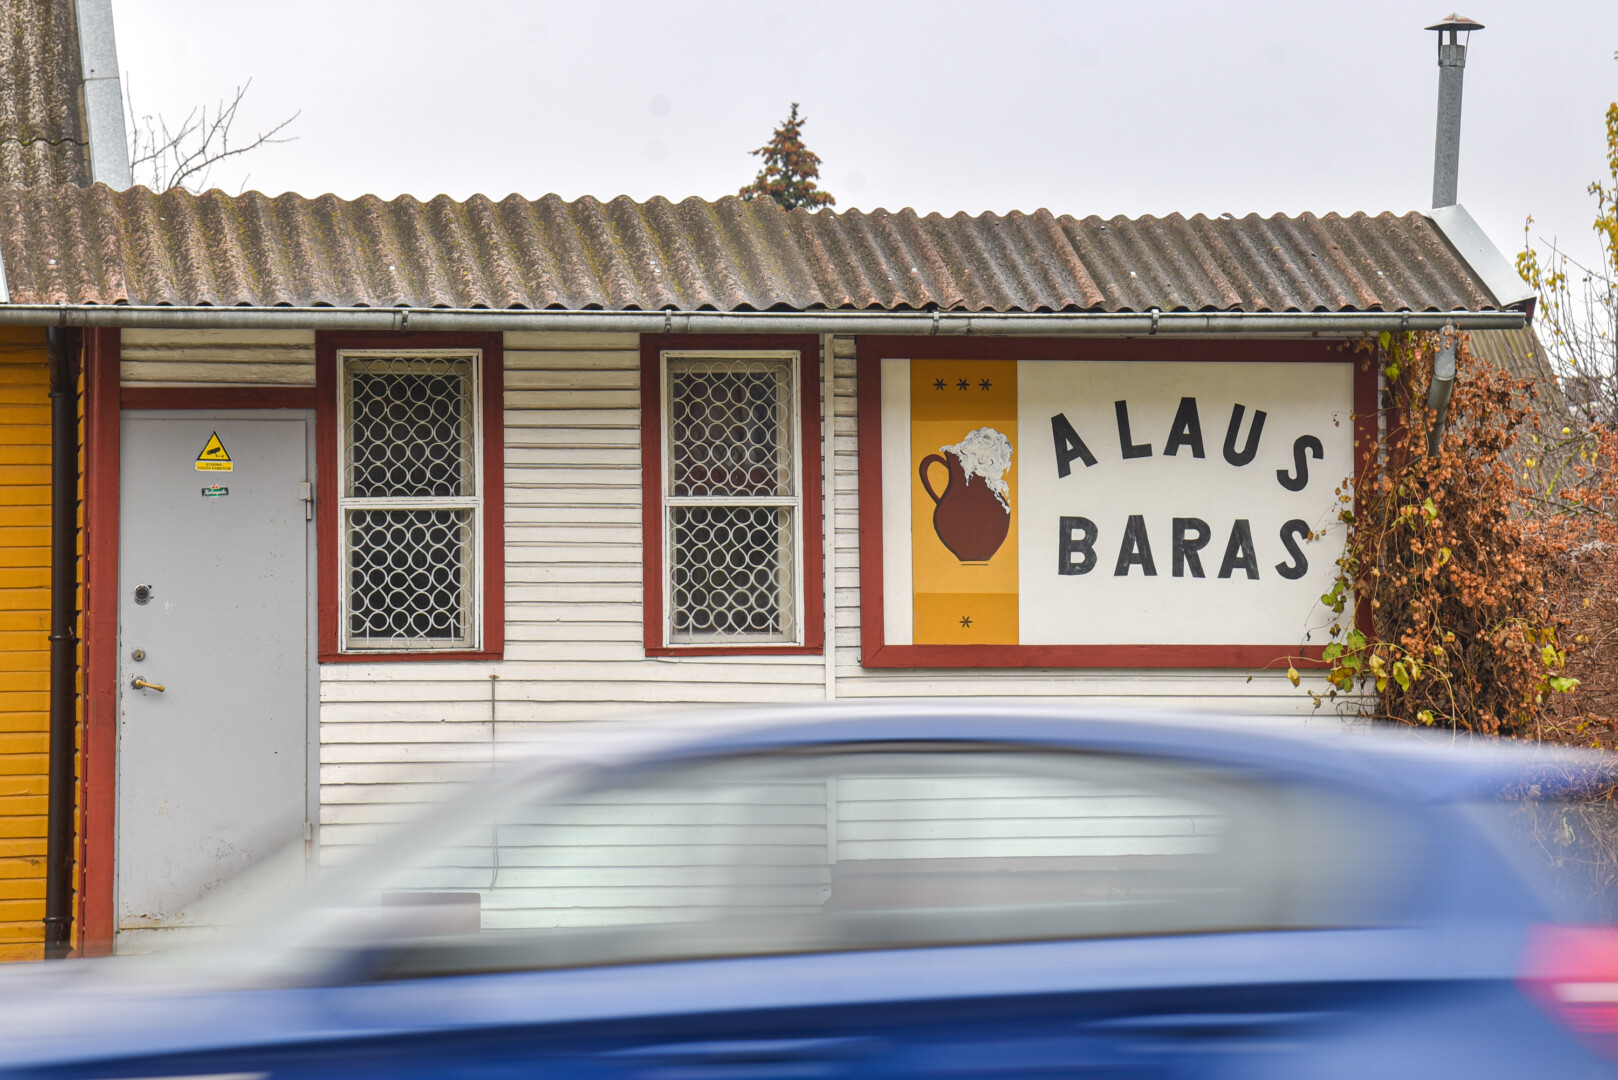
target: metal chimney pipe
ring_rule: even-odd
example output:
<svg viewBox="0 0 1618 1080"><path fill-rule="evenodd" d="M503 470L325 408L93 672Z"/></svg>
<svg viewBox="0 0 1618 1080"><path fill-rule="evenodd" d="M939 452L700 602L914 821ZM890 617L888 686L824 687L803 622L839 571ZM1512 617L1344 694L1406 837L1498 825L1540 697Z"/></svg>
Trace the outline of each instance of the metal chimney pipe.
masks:
<svg viewBox="0 0 1618 1080"><path fill-rule="evenodd" d="M1438 32L1438 64L1440 73L1432 201L1433 208L1455 205L1457 201L1458 165L1461 125L1461 108L1466 51L1471 31L1484 28L1481 24L1454 13L1445 19L1425 29ZM1467 35L1464 41L1459 37L1463 32Z"/></svg>

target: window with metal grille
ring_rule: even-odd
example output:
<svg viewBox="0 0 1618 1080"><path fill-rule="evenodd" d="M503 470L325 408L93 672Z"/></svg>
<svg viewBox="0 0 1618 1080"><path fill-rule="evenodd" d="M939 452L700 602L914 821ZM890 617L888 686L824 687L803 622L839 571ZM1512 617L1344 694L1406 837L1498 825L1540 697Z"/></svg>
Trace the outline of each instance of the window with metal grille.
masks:
<svg viewBox="0 0 1618 1080"><path fill-rule="evenodd" d="M668 559L665 578L666 641L671 644L801 643L802 575L801 571L802 511L797 352L737 356L663 352L663 547Z"/></svg>
<svg viewBox="0 0 1618 1080"><path fill-rule="evenodd" d="M341 630L344 652L470 649L479 647L478 588L482 500L477 352L410 354L346 351L338 353L340 397L339 465L341 470L339 502L342 542Z"/></svg>

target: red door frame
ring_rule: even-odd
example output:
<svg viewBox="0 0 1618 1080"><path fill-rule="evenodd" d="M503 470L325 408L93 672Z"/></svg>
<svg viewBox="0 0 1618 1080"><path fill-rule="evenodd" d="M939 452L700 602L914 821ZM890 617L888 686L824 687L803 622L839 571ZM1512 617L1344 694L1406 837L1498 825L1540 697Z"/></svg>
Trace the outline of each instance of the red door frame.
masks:
<svg viewBox="0 0 1618 1080"><path fill-rule="evenodd" d="M83 813L79 840L80 890L76 900L80 956L110 955L116 929L114 899L118 669L117 643L121 411L125 409L315 409L316 396L314 388L121 388L121 332L117 328L85 330L84 480L83 719L79 798Z"/></svg>

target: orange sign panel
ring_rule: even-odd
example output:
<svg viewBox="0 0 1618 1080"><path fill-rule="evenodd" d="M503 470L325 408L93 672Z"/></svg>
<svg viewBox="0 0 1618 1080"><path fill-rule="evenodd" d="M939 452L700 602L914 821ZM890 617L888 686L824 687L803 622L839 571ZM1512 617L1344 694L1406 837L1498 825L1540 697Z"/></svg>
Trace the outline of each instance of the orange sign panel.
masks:
<svg viewBox="0 0 1618 1080"><path fill-rule="evenodd" d="M1010 360L931 360L911 362L910 425L914 640L917 644L1004 645L1019 642L1017 489L1018 411L1017 362Z"/></svg>

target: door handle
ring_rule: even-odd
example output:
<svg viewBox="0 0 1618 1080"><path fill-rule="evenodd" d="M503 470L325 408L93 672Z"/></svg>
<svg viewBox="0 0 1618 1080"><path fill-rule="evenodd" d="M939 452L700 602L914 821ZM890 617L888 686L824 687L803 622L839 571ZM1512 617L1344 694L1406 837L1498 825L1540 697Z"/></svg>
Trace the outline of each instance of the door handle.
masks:
<svg viewBox="0 0 1618 1080"><path fill-rule="evenodd" d="M132 681L130 686L134 689L150 689L161 693L165 691L165 686L149 682L143 678L137 676Z"/></svg>

